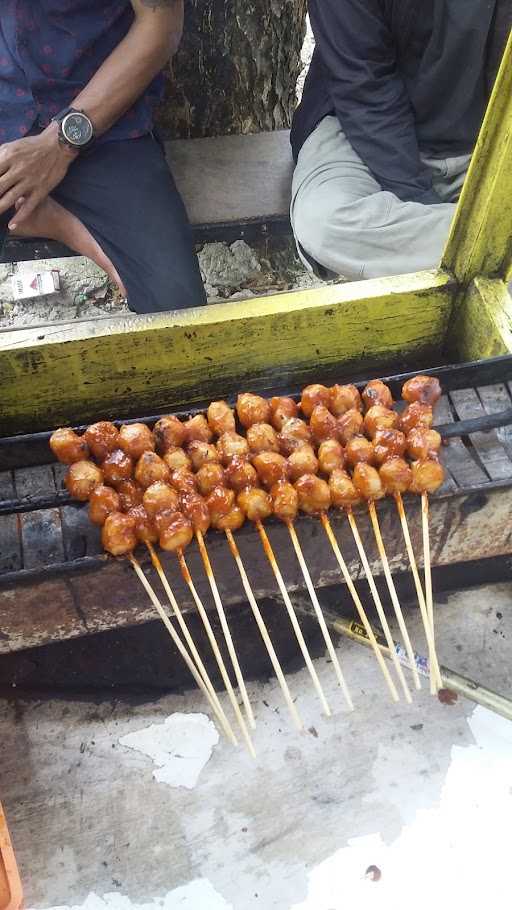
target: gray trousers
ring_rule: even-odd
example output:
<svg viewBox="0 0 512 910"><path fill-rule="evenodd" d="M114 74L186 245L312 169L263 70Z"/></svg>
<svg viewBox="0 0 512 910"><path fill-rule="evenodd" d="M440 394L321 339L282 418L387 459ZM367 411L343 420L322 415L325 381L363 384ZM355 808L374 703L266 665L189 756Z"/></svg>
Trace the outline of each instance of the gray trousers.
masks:
<svg viewBox="0 0 512 910"><path fill-rule="evenodd" d="M432 171L433 187L444 203L432 205L402 201L391 192L383 190L349 143L336 117L326 116L306 141L301 149L293 177L291 211L291 221L300 256L307 268L314 271L324 279L338 275L354 280L401 274L438 267L457 201L470 161L470 155L446 159L422 158L423 162Z"/></svg>

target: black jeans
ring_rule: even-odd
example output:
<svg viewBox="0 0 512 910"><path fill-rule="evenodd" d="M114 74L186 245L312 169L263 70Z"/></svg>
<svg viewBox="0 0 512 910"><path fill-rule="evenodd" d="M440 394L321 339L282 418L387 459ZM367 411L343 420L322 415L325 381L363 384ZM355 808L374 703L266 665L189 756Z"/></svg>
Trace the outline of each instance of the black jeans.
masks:
<svg viewBox="0 0 512 910"><path fill-rule="evenodd" d="M52 197L82 221L114 264L127 290L129 307L135 312L146 313L191 307L207 303L191 234L184 206L166 162L162 148L152 136L142 138L117 141L106 141L73 163L64 179L52 193ZM0 252L4 238L12 211L0 217Z"/></svg>

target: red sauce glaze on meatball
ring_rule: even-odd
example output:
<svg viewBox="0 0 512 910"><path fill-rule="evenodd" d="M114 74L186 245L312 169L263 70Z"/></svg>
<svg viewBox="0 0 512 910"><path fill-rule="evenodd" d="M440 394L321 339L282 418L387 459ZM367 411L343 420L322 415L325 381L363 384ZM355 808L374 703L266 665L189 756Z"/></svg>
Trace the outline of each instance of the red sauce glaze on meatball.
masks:
<svg viewBox="0 0 512 910"><path fill-rule="evenodd" d="M273 503L273 512L276 517L285 522L291 522L295 520L299 509L299 498L298 493L294 486L287 482L281 482L274 485L271 490L271 495Z"/></svg>
<svg viewBox="0 0 512 910"><path fill-rule="evenodd" d="M234 432L226 432L221 436L217 442L217 449L222 463L225 467L233 457L246 457L249 453L249 446L247 440L242 436Z"/></svg>
<svg viewBox="0 0 512 910"><path fill-rule="evenodd" d="M398 427L400 422L400 418L398 413L381 405L375 405L368 409L364 419L364 428L367 435L373 438L378 429L393 429Z"/></svg>
<svg viewBox="0 0 512 910"><path fill-rule="evenodd" d="M270 405L268 401L262 397L251 393L242 393L237 397L236 409L237 415L241 425L246 429L256 423L268 423L270 419L271 413Z"/></svg>
<svg viewBox="0 0 512 910"><path fill-rule="evenodd" d="M331 503L331 498L330 489L328 483L315 475L310 474L301 476L296 482L295 486L299 499L299 509L309 515L317 515L327 510Z"/></svg>
<svg viewBox="0 0 512 910"><path fill-rule="evenodd" d="M141 504L144 491L134 480L130 479L119 484L116 489L119 496L120 506L121 511L126 512L131 508Z"/></svg>
<svg viewBox="0 0 512 910"><path fill-rule="evenodd" d="M84 437L79 436L70 428L60 428L53 433L50 438L50 447L55 457L62 463L69 465L82 460L87 460L90 454L88 445Z"/></svg>
<svg viewBox="0 0 512 910"><path fill-rule="evenodd" d="M422 404L418 402L413 402L406 407L400 416L400 428L406 435L415 427L419 426L427 428L431 428L433 421L433 410L431 405Z"/></svg>
<svg viewBox="0 0 512 910"><path fill-rule="evenodd" d="M312 432L314 440L318 444L325 440L338 438L338 427L337 420L325 406L321 405L317 405L313 410L310 419L310 428Z"/></svg>
<svg viewBox="0 0 512 910"><path fill-rule="evenodd" d="M337 419L338 440L345 446L353 436L360 435L363 430L363 417L359 410L351 409Z"/></svg>
<svg viewBox="0 0 512 910"><path fill-rule="evenodd" d="M279 443L280 453L287 457L295 450L305 444L310 444L312 441L312 434L308 425L302 420L298 418L291 418L285 422L279 436Z"/></svg>
<svg viewBox="0 0 512 910"><path fill-rule="evenodd" d="M303 389L301 397L300 408L306 418L310 418L316 406L322 405L327 408L329 407L331 398L330 394L330 390L323 385L319 384L311 384Z"/></svg>
<svg viewBox="0 0 512 910"><path fill-rule="evenodd" d="M364 436L355 436L350 439L345 448L345 460L352 467L359 463L375 464L375 456L373 444Z"/></svg>
<svg viewBox="0 0 512 910"><path fill-rule="evenodd" d="M441 435L435 430L416 426L407 434L407 454L413 460L425 460L433 454L435 455L439 452L442 442Z"/></svg>
<svg viewBox="0 0 512 910"><path fill-rule="evenodd" d="M103 483L103 472L91 461L86 460L73 463L70 467L64 481L66 487L71 496L75 499L82 501L88 500L95 487Z"/></svg>
<svg viewBox="0 0 512 910"><path fill-rule="evenodd" d="M361 502L361 497L359 493L356 489L349 475L345 470L339 469L335 469L331 474L329 478L329 485L331 496L332 505L338 508L349 509Z"/></svg>
<svg viewBox="0 0 512 910"><path fill-rule="evenodd" d="M132 478L133 466L133 460L120 449L114 449L104 460L101 465L105 482L115 487L122 482Z"/></svg>
<svg viewBox="0 0 512 910"><path fill-rule="evenodd" d="M234 412L225 401L215 401L208 406L207 417L208 423L214 435L219 436L226 432L235 432L236 426Z"/></svg>
<svg viewBox="0 0 512 910"><path fill-rule="evenodd" d="M134 550L138 542L135 527L135 520L131 517L123 513L115 512L108 515L103 526L101 536L102 544L105 550L114 556L119 556L124 555Z"/></svg>
<svg viewBox="0 0 512 910"><path fill-rule="evenodd" d="M84 439L89 447L91 454L99 461L103 461L111 451L119 447L119 434L117 428L110 422L102 421L91 425L87 429L84 434Z"/></svg>
<svg viewBox="0 0 512 910"><path fill-rule="evenodd" d="M153 520L148 514L146 510L142 505L132 507L128 512L127 516L135 521L135 531L137 539L140 542L153 544L158 542L159 536L158 532Z"/></svg>
<svg viewBox="0 0 512 910"><path fill-rule="evenodd" d="M150 452L145 452L139 459L136 465L134 475L135 481L145 490L154 483L160 481L169 483L171 474L169 469L165 462L157 454Z"/></svg>
<svg viewBox="0 0 512 910"><path fill-rule="evenodd" d="M179 511L179 494L168 484L161 481L157 481L145 490L142 503L148 515L152 518L159 512L164 511Z"/></svg>
<svg viewBox="0 0 512 910"><path fill-rule="evenodd" d="M403 493L409 490L412 480L412 473L411 469L405 460L400 457L391 457L382 464L379 470L379 474L384 487L386 495L392 495L396 493Z"/></svg>
<svg viewBox="0 0 512 910"><path fill-rule="evenodd" d="M262 489L256 488L252 488L239 493L237 499L237 503L242 509L249 520L254 522L263 520L272 514L272 500L269 494Z"/></svg>
<svg viewBox="0 0 512 910"><path fill-rule="evenodd" d="M437 459L430 458L426 460L413 462L411 466L412 474L412 480L410 488L411 492L420 494L424 492L433 493L441 486L445 479L445 475L443 467Z"/></svg>
<svg viewBox="0 0 512 910"><path fill-rule="evenodd" d="M374 405L378 404L391 410L393 403L393 399L390 389L380 380L371 380L366 386L362 394L362 398L366 411Z"/></svg>
<svg viewBox="0 0 512 910"><path fill-rule="evenodd" d="M320 444L318 451L318 465L320 472L327 475L331 474L334 469L343 469L345 463L344 450L340 443L334 439L328 439Z"/></svg>
<svg viewBox="0 0 512 910"><path fill-rule="evenodd" d="M270 424L264 423L256 423L247 429L247 441L251 452L255 454L263 452L279 452L279 441L278 436L275 430Z"/></svg>
<svg viewBox="0 0 512 910"><path fill-rule="evenodd" d="M288 458L288 470L290 479L293 483L305 474L316 474L318 470L318 460L312 446L308 444L304 444L295 450Z"/></svg>
<svg viewBox="0 0 512 910"><path fill-rule="evenodd" d="M198 471L205 463L218 463L220 460L219 454L216 448L213 444L198 440L194 440L187 446L187 453L191 461L193 470Z"/></svg>
<svg viewBox="0 0 512 910"><path fill-rule="evenodd" d="M213 434L210 428L207 420L204 415L199 414L191 418L184 423L186 434L186 442L190 444L193 441L212 442L213 438Z"/></svg>
<svg viewBox="0 0 512 910"><path fill-rule="evenodd" d="M363 407L361 396L357 388L353 384L343 385L336 384L330 388L330 402L329 407L331 411L336 417L340 417L349 410L353 409L362 411Z"/></svg>
<svg viewBox="0 0 512 910"><path fill-rule="evenodd" d="M187 432L184 425L181 420L173 415L169 415L161 418L154 426L153 431L157 449L160 454L163 454L171 448L184 446L187 436Z"/></svg>
<svg viewBox="0 0 512 910"><path fill-rule="evenodd" d="M159 535L159 543L161 548L169 552L177 552L186 548L192 541L194 534L192 523L186 516L180 513L174 513L174 515L162 529Z"/></svg>
<svg viewBox="0 0 512 910"><path fill-rule="evenodd" d="M136 460L146 451L154 451L156 443L152 432L145 424L139 423L123 425L119 432L119 448L123 450L131 459Z"/></svg>
<svg viewBox="0 0 512 910"><path fill-rule="evenodd" d="M196 482L198 490L203 496L207 496L217 487L225 486L225 475L223 467L219 464L209 463L200 468L196 475Z"/></svg>
<svg viewBox="0 0 512 910"><path fill-rule="evenodd" d="M247 459L237 458L233 458L230 463L224 470L225 483L230 488L238 492L250 487L258 485L258 476L256 470L253 466Z"/></svg>
<svg viewBox="0 0 512 910"><path fill-rule="evenodd" d="M264 452L253 457L252 462L258 477L264 487L268 490L277 483L288 480L289 472L289 467L286 458L278 453L270 452Z"/></svg>
<svg viewBox="0 0 512 910"><path fill-rule="evenodd" d="M379 429L376 433L373 441L375 460L377 464L381 465L388 459L396 456L399 457L403 456L406 448L406 440L405 436L401 431L394 429Z"/></svg>
<svg viewBox="0 0 512 910"><path fill-rule="evenodd" d="M208 530L211 522L209 509L203 497L196 493L187 493L181 496L181 510L191 523L193 527L194 531L198 531L205 535Z"/></svg>
<svg viewBox="0 0 512 910"><path fill-rule="evenodd" d="M163 460L170 470L172 472L183 468L192 471L192 462L188 455L185 453L184 448L172 446L162 456Z"/></svg>
<svg viewBox="0 0 512 910"><path fill-rule="evenodd" d="M402 388L402 398L409 402L417 402L434 406L440 398L442 393L441 387L438 379L434 377L419 375L406 381Z"/></svg>
<svg viewBox="0 0 512 910"><path fill-rule="evenodd" d="M92 489L89 499L89 508L88 512L90 521L94 524L102 526L110 513L120 511L120 501L118 493L111 487L101 484Z"/></svg>
<svg viewBox="0 0 512 910"><path fill-rule="evenodd" d="M373 466L363 463L359 463L354 467L353 478L353 483L358 493L365 499L371 501L383 498L385 494L384 489L379 473Z"/></svg>
<svg viewBox="0 0 512 910"><path fill-rule="evenodd" d="M288 397L283 397L277 396L270 399L271 418L270 422L279 433L288 419L297 417L298 411L298 407L294 400Z"/></svg>

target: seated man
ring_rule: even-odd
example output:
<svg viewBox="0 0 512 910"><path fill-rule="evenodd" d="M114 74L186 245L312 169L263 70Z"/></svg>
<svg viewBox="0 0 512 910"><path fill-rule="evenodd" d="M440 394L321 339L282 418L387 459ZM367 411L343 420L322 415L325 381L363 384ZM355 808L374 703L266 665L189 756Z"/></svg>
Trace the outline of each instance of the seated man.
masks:
<svg viewBox="0 0 512 910"><path fill-rule="evenodd" d="M196 306L206 301L184 206L167 167L162 148L153 136L151 110L162 89L161 70L178 48L183 26L183 0L58 0L1 0L0 15L0 251L6 235L45 237L63 242L79 253L90 257L113 278L127 295L130 308L140 313Z"/></svg>
<svg viewBox="0 0 512 910"><path fill-rule="evenodd" d="M323 278L337 273L353 280L405 273L438 266L484 112L488 94L487 63L496 61L495 34L502 39L510 28L512 0L321 0L309 0L310 17L316 45L303 96L292 126L292 143L296 166L293 181L291 219L301 258Z"/></svg>

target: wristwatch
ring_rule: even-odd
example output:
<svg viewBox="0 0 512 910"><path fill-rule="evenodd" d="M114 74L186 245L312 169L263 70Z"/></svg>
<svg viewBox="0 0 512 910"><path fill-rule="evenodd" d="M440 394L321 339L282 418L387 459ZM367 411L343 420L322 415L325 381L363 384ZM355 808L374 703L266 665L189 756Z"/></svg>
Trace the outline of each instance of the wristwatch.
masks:
<svg viewBox="0 0 512 910"><path fill-rule="evenodd" d="M71 149L80 152L84 151L89 148L94 143L95 139L94 127L90 119L84 112L68 107L55 116L53 120L59 124L59 142Z"/></svg>

